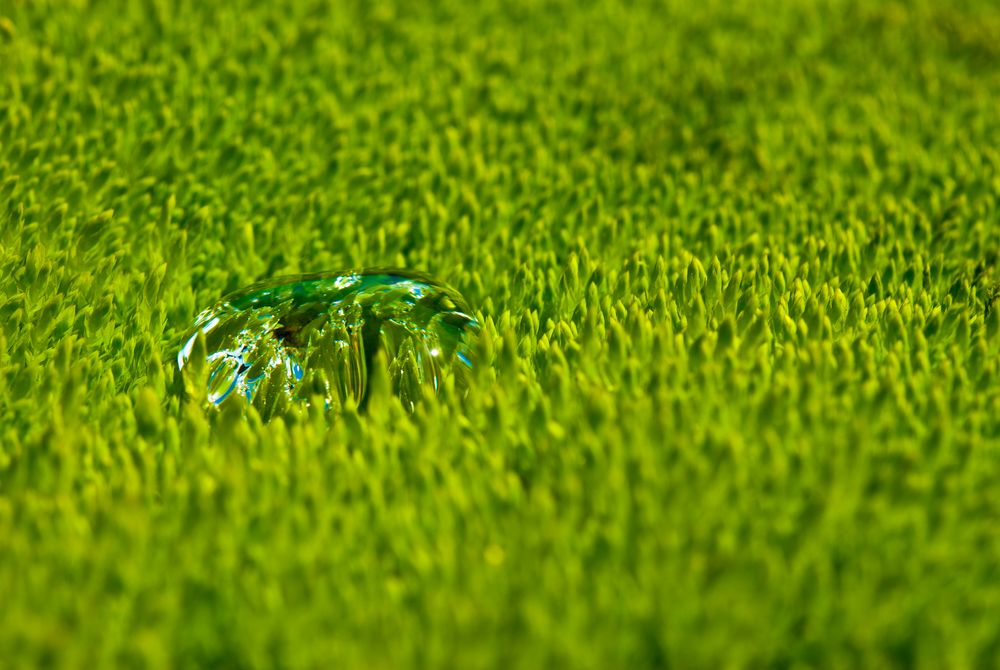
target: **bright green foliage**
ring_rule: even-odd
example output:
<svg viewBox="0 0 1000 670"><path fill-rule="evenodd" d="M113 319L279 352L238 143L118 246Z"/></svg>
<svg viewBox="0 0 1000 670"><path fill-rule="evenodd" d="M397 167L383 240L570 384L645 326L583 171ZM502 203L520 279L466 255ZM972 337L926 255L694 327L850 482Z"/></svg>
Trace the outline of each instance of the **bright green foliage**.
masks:
<svg viewBox="0 0 1000 670"><path fill-rule="evenodd" d="M984 1L723 0L499 2L0 0L0 664L5 667L264 668L989 667L1000 656L1000 6ZM367 413L293 412L272 421L183 402L172 361L195 316L229 290L278 274L380 264L425 270L462 291L483 323L477 372L467 399L431 399L410 416L390 394L387 374L374 374Z"/></svg>

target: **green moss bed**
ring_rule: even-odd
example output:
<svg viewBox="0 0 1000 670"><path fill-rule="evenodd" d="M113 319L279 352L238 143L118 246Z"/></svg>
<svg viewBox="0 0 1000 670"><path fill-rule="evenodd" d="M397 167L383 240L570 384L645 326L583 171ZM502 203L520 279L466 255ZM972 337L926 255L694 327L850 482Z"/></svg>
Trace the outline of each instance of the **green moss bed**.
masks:
<svg viewBox="0 0 1000 670"><path fill-rule="evenodd" d="M1000 5L991 1L723 0L499 2L0 0L0 668L996 668L1000 653ZM196 315L229 290L275 275L362 266L391 266L426 271L462 292L482 324L476 372L467 397L430 398L409 415L382 383L364 412L294 408L265 423L255 411L215 410L183 395L174 358Z"/></svg>

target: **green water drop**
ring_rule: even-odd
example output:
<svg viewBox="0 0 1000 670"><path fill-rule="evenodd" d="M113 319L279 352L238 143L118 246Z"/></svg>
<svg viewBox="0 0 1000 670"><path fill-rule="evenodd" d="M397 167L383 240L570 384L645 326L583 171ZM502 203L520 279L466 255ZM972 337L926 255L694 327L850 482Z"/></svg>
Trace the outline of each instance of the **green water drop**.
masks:
<svg viewBox="0 0 1000 670"><path fill-rule="evenodd" d="M255 284L230 294L197 317L194 330L177 356L178 366L183 373L192 356L199 332L205 337L207 380L205 399L212 404L243 402L253 404L266 419L285 401L305 401L319 396L328 408L352 405L364 410L368 399L368 375L379 351L387 363L392 389L406 408L412 410L424 395L439 393L450 376L456 389L466 388L473 365L473 341L480 328L459 293L417 272L377 268L281 277Z"/></svg>

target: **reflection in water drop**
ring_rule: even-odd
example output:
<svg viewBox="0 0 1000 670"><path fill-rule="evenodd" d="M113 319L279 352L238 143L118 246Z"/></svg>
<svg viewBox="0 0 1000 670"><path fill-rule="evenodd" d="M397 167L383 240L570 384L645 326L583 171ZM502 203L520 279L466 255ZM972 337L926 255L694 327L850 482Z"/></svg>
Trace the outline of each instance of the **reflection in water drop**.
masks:
<svg viewBox="0 0 1000 670"><path fill-rule="evenodd" d="M178 365L182 370L189 363L198 334L203 332L206 345L207 382L206 397L213 404L243 400L251 402L266 419L290 401L321 397L328 407L351 404L363 409L368 399L368 374L377 353L383 352L393 390L409 410L427 393L437 393L447 377L453 377L457 388L465 387L473 364L471 344L480 328L456 292L421 275L403 270L366 269L276 278L232 293L197 318L194 331L178 355Z"/></svg>

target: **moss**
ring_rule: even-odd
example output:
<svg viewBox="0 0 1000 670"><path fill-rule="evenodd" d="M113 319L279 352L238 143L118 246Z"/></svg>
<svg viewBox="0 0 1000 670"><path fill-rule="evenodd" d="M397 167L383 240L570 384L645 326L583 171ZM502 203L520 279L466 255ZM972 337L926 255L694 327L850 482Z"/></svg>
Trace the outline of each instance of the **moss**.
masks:
<svg viewBox="0 0 1000 670"><path fill-rule="evenodd" d="M57 2L0 0L0 657L13 667L984 667L998 657L1000 414L998 290L1000 83L995 36L1000 14L992 2L496 2ZM466 295L483 327L470 395L428 400L411 416L381 387L364 414L290 408L274 420L189 403L174 370L178 346L198 313L231 290L271 276L354 266L396 266L430 272Z"/></svg>

